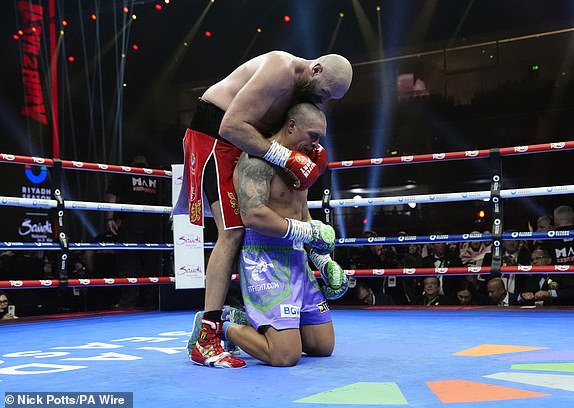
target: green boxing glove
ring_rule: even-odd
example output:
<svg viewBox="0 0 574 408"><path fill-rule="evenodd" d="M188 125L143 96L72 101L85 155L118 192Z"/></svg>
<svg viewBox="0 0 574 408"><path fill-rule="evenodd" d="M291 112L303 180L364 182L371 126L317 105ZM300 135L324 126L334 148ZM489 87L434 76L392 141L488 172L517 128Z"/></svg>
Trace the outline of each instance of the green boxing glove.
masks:
<svg viewBox="0 0 574 408"><path fill-rule="evenodd" d="M346 292L348 288L348 281L345 277L345 283L338 289L334 289L329 286L326 285L321 288L321 290L323 294L327 300L334 300L338 299L343 296Z"/></svg>
<svg viewBox="0 0 574 408"><path fill-rule="evenodd" d="M316 249L311 249L309 252L309 258L318 269L325 284L334 290L337 290L344 286L347 282L347 278L343 270L338 263L331 258L330 255L323 255L318 253Z"/></svg>
<svg viewBox="0 0 574 408"><path fill-rule="evenodd" d="M329 225L327 225L317 220L312 220L305 222L287 218L288 226L287 231L283 237L298 242L307 243L316 250L319 254L323 255L328 254L334 250L335 244L335 230Z"/></svg>

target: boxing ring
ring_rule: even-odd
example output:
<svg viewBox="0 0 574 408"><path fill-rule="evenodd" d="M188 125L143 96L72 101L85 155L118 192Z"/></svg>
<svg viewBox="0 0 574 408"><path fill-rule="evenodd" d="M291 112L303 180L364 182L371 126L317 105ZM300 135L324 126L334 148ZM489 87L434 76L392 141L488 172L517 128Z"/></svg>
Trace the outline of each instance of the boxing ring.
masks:
<svg viewBox="0 0 574 408"><path fill-rule="evenodd" d="M91 392L130 393L134 407L232 406L266 407L343 406L356 405L429 407L444 406L509 407L574 406L574 335L570 329L574 309L465 307L417 308L370 307L336 307L333 314L336 337L335 351L331 358L303 358L297 366L286 368L269 367L242 353L248 365L245 370L219 370L193 365L186 356L186 344L195 311L117 312L98 313L81 316L58 316L37 320L20 319L0 326L0 392L5 398L5 406L15 406L7 398L17 393L86 393ZM309 202L309 209L322 209L327 222L332 222L333 208L400 204L452 202L489 199L493 216L492 234L456 234L361 238L340 237L337 246L390 245L449 242L491 241L493 250L492 267L420 268L346 270L346 275L358 277L452 275L499 275L503 273L572 272L573 266L501 266L501 243L505 240L539 240L573 238L574 231L508 232L503 231L503 202L509 199L574 193L574 185L549 186L507 190L502 189L501 159L509 156L570 150L574 148L574 141L484 150L371 159L330 163L329 169L339 171L350 168L489 158L492 168L491 189L480 191L355 199L332 199L330 187L324 189L322 200ZM55 209L56 243L2 242L0 250L44 250L57 252L59 261L59 280L0 280L0 289L17 290L24 288L77 287L153 284L172 285L175 277L69 279L66 266L70 251L94 249L173 251L173 244L147 244L73 243L66 234L66 212L70 210L101 211L130 211L169 214L172 208L65 200L57 183L52 200L0 196L0 205ZM21 156L0 153L0 162L50 166L56 174L64 170L106 171L171 177L171 173L157 170Z"/></svg>

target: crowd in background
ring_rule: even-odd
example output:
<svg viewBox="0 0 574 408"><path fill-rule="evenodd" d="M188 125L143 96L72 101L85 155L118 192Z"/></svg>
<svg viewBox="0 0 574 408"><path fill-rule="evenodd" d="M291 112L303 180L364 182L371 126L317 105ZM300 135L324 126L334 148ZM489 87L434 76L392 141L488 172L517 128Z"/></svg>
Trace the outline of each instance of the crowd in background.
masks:
<svg viewBox="0 0 574 408"><path fill-rule="evenodd" d="M540 273L503 274L497 277L487 274L420 276L381 276L351 279L349 293L334 303L342 305L416 305L420 306L471 305L520 305L524 306L547 305L574 305L574 274ZM492 261L491 242L474 241L462 243L446 243L391 245L376 245L337 247L334 257L344 269L435 268L470 266L490 266ZM88 288L46 289L21 289L4 292L1 301L9 299L12 305L17 305L19 315L25 316L74 311L145 308L157 308L157 294L150 296L150 290L127 291L121 287L92 287ZM574 265L574 239L555 239L540 241L505 240L502 245L502 266L514 266ZM50 252L34 251L4 251L0 256L0 280L58 279L56 254ZM126 251L115 251L104 248L97 250L71 252L68 273L70 278L107 278L124 276L121 266L126 259ZM539 216L536 225L531 226L532 231L574 230L574 211L571 206L561 205L555 209L552 216ZM143 276L160 276L171 260L165 258L162 266L157 258L157 270L144 270ZM109 231L95 238L99 242L117 242L118 236ZM364 238L377 236L376 231L365 231ZM122 304L127 292L130 300L130 304ZM10 315L4 306L1 313L9 319ZM432 234L443 235L439 230ZM397 235L407 235L400 230ZM475 233L489 231L471 231Z"/></svg>
<svg viewBox="0 0 574 408"><path fill-rule="evenodd" d="M351 279L353 288L340 302L345 303L375 305L416 305L433 306L456 305L522 305L526 306L543 305L574 305L574 275L549 273L517 274L503 274L499 276L488 274L450 275L428 276L387 276ZM396 246L388 245L370 245L362 247L349 247L348 251L336 253L336 258L345 269L441 268L472 266L490 266L492 262L492 243L475 241L460 244L440 242L422 245L412 244ZM502 266L518 266L569 265L574 264L574 239L558 239L538 241L505 240L502 245ZM537 225L530 228L534 231L574 230L574 212L571 206L561 205L554 210L553 216L542 216L537 219ZM367 231L363 234L365 238L377 236L376 231ZM438 230L432 234L443 235ZM399 231L398 236L407 234Z"/></svg>

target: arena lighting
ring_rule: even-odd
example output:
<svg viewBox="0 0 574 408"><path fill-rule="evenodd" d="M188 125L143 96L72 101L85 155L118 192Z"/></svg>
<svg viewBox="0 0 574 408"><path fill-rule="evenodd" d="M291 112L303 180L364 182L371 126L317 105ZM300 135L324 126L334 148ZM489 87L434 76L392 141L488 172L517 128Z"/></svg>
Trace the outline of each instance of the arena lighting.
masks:
<svg viewBox="0 0 574 408"><path fill-rule="evenodd" d="M289 22L291 21L291 17L289 15L285 15L283 18L284 22L288 23Z"/></svg>
<svg viewBox="0 0 574 408"><path fill-rule="evenodd" d="M376 112L373 123L374 129L378 129L371 137L370 143L371 147L370 154L374 157L382 157L386 150L389 136L387 130L390 126L392 120L392 116L391 112L396 98L391 86L389 86L389 82L394 82L395 73L387 66L381 64L380 73L374 83L376 99ZM377 23L376 30L371 25L370 20L362 7L357 0L353 0L353 7L356 13L357 20L361 25L361 32L367 48L371 53L379 55L379 58L383 59L383 35L380 6L377 7L375 19ZM371 168L368 171L367 188L371 189L376 188L382 184L382 173L379 169ZM373 227L371 224L375 218L375 210L373 206L366 207L365 215L369 222L364 226L365 230L369 230Z"/></svg>

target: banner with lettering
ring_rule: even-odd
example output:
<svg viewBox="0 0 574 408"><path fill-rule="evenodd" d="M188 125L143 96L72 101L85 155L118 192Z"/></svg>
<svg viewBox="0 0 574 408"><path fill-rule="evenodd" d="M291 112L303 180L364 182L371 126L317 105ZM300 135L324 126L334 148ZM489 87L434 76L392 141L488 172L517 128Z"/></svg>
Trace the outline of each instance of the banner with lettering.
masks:
<svg viewBox="0 0 574 408"><path fill-rule="evenodd" d="M15 207L3 207L3 227L0 233L0 241L17 242L53 242L53 228L48 210L35 208ZM49 170L46 166L14 165L5 165L2 170L3 178L3 195L17 197L35 199L51 199L52 191Z"/></svg>
<svg viewBox="0 0 574 408"><path fill-rule="evenodd" d="M193 225L189 220L189 214L175 214L173 218L174 265L175 278L176 282L175 289L193 289L205 287L204 274L205 265L203 227ZM182 186L183 174L183 165L172 165L172 205L175 207Z"/></svg>
<svg viewBox="0 0 574 408"><path fill-rule="evenodd" d="M17 7L19 18L19 36L21 47L21 69L22 81L24 89L24 98L21 109L22 115L43 126L48 125L48 117L47 104L48 100L45 96L44 89L47 88L44 82L47 78L43 71L43 67L48 67L45 61L49 60L49 56L42 55L42 50L47 49L42 41L47 41L47 31L44 24L45 14L44 6L39 1L21 0L17 0Z"/></svg>

